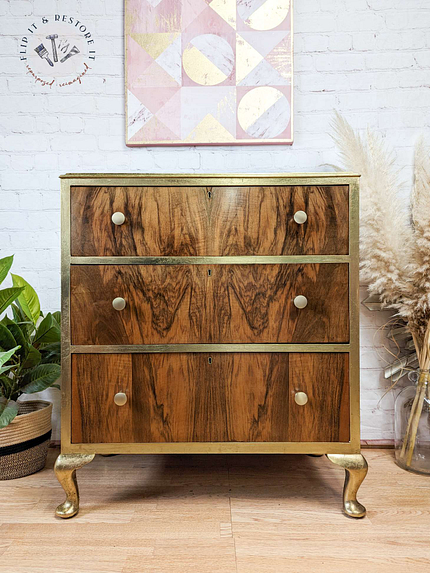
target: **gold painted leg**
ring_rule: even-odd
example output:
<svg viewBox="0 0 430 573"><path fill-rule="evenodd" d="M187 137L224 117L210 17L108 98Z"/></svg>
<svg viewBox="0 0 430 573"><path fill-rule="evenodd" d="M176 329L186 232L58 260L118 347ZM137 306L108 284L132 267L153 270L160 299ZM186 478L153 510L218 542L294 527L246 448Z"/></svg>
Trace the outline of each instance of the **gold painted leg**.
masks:
<svg viewBox="0 0 430 573"><path fill-rule="evenodd" d="M345 469L345 481L343 495L343 499L344 511L348 516L356 518L363 518L366 514L366 508L358 502L356 496L358 490L367 474L368 468L367 460L360 454L327 454L327 459Z"/></svg>
<svg viewBox="0 0 430 573"><path fill-rule="evenodd" d="M76 515L79 510L79 494L76 476L76 470L91 462L95 456L94 454L60 454L57 459L54 468L56 476L66 494L66 498L65 502L58 506L56 510L56 516L63 518L70 518Z"/></svg>

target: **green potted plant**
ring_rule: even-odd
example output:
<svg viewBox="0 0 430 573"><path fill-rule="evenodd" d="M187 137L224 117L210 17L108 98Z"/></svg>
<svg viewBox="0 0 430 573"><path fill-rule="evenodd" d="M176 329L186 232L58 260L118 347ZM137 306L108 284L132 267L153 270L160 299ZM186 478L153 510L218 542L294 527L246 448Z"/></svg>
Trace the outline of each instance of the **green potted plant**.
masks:
<svg viewBox="0 0 430 573"><path fill-rule="evenodd" d="M59 387L55 383L61 375L60 360L60 312L41 314L39 298L33 288L20 276L11 274L13 286L0 290L0 325L0 480L11 479L25 476L40 470L45 466L47 453L50 441L52 404L42 400L19 401L21 395L40 392L52 386ZM6 279L13 262L13 255L0 260L0 284Z"/></svg>

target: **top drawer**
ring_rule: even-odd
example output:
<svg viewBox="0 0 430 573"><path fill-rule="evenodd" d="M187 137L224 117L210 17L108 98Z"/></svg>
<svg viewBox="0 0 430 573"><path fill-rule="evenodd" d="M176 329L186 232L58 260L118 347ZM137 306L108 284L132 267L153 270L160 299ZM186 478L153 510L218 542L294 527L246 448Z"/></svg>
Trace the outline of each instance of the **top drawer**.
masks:
<svg viewBox="0 0 430 573"><path fill-rule="evenodd" d="M336 186L210 187L71 187L71 256L238 256L257 255L264 256L330 254L348 254L349 212L349 185ZM114 212L124 213L125 222L116 226L111 219ZM297 223L293 217L297 211L304 211L308 217L305 223Z"/></svg>

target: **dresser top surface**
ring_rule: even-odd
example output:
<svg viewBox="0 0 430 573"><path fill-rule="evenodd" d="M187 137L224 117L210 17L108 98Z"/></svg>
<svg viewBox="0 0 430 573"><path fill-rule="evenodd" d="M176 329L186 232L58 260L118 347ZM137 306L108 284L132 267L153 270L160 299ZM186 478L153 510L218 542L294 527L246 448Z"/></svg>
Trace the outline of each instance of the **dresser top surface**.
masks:
<svg viewBox="0 0 430 573"><path fill-rule="evenodd" d="M341 172L316 172L314 173L263 173L259 174L237 173L225 173L221 174L201 173L198 174L194 173L190 174L182 173L173 174L151 173L68 173L60 176L61 179L140 179L147 179L205 179L209 178L220 179L274 179L278 178L283 179L303 179L307 178L311 179L324 178L345 178L347 177L356 178L361 176L355 173Z"/></svg>

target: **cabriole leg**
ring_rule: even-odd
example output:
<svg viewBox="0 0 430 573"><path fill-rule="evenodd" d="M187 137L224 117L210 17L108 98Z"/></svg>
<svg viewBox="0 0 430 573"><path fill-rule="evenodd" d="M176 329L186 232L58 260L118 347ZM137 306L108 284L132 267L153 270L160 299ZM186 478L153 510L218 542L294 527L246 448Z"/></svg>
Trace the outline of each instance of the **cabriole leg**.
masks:
<svg viewBox="0 0 430 573"><path fill-rule="evenodd" d="M356 518L363 518L366 514L366 508L358 502L356 496L358 490L367 474L368 468L367 460L360 454L327 454L327 459L345 469L345 481L343 495L343 499L344 511L348 516Z"/></svg>
<svg viewBox="0 0 430 573"><path fill-rule="evenodd" d="M91 462L95 456L94 454L60 454L57 459L54 468L56 476L66 494L66 498L65 502L58 506L56 510L56 516L63 518L70 518L76 515L79 510L79 494L76 476L76 470Z"/></svg>

